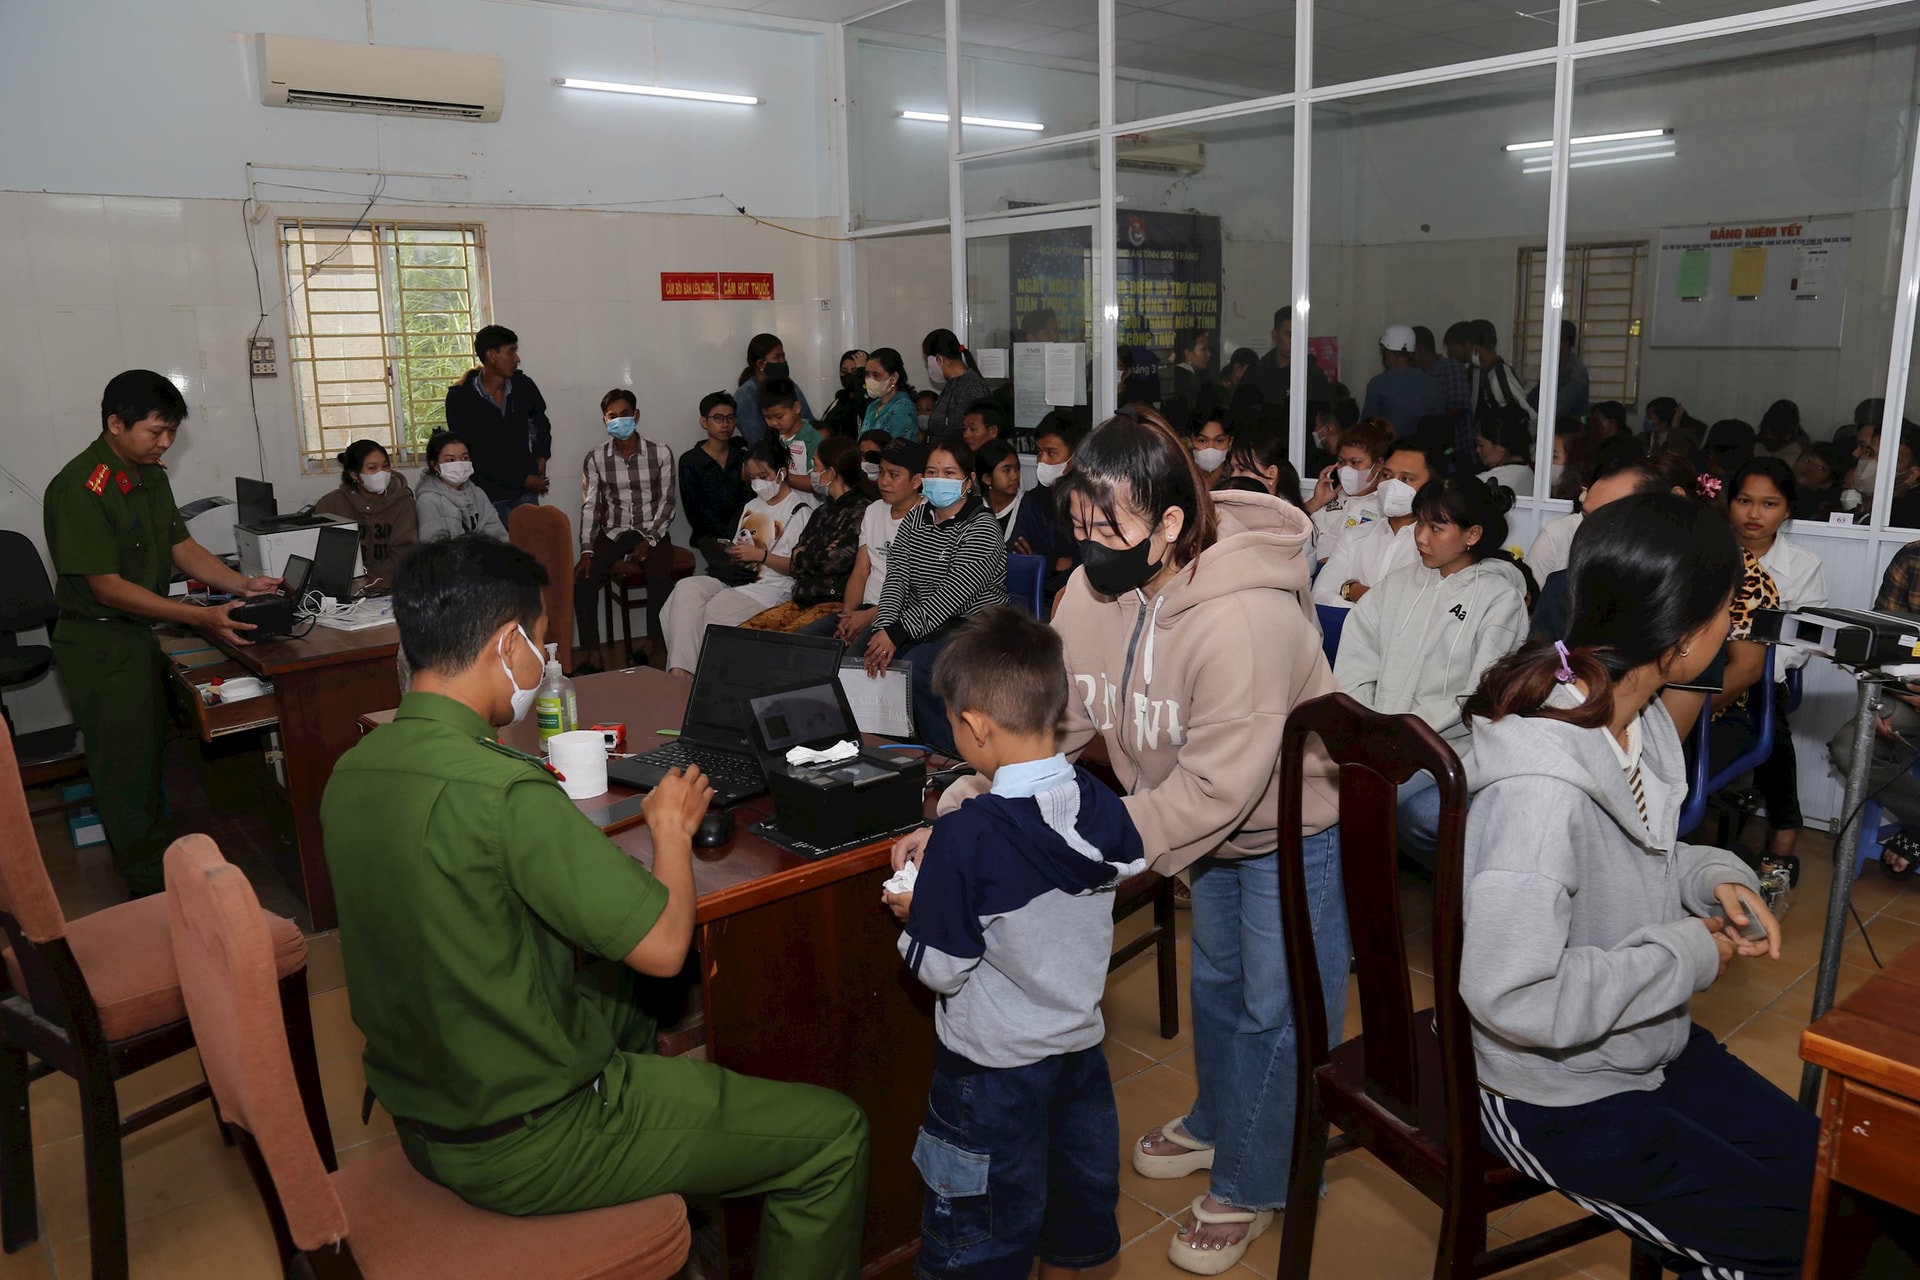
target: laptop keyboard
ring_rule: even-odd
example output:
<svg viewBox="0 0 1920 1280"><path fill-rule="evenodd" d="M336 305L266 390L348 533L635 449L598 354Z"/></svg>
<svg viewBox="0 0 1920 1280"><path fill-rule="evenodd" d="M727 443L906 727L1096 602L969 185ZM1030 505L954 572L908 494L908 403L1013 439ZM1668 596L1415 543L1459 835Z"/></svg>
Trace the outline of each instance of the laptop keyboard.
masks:
<svg viewBox="0 0 1920 1280"><path fill-rule="evenodd" d="M720 790L757 789L764 785L764 777L756 761L746 756L718 751L695 744L677 742L660 746L646 753L642 758L646 763L669 769L698 766Z"/></svg>

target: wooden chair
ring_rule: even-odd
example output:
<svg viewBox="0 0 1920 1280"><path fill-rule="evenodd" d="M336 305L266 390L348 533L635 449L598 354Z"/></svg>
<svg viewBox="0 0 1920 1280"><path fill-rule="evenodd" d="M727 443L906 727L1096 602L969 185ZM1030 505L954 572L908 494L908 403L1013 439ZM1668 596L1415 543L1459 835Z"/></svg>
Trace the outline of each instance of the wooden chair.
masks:
<svg viewBox="0 0 1920 1280"><path fill-rule="evenodd" d="M1488 1215L1554 1190L1514 1169L1488 1150L1481 1140L1478 1086L1469 1015L1458 993L1462 937L1463 851L1467 798L1464 768L1449 746L1418 717L1378 715L1344 694L1332 694L1294 708L1283 734L1279 820L1282 924L1300 1060L1291 1186L1316 1189L1321 1185L1332 1123L1343 1132L1332 1153L1363 1147L1443 1209L1435 1280L1469 1280L1520 1265L1615 1229L1613 1224L1592 1214L1494 1250L1485 1247ZM1316 734L1339 769L1339 809L1343 879L1358 979L1364 1034L1330 1049L1302 861L1301 819L1307 742ZM1435 1009L1413 1009L1398 883L1395 787L1424 770L1436 779L1441 802L1433 915ZM1307 1280L1320 1198L1311 1192L1292 1197L1284 1220L1278 1276ZM1634 1280L1657 1278L1660 1266L1635 1243L1631 1267Z"/></svg>
<svg viewBox="0 0 1920 1280"><path fill-rule="evenodd" d="M122 1141L127 1136L210 1097L204 1081L122 1118L115 1081L195 1047L169 940L165 894L123 903L69 922L63 915L43 863L9 743L0 746L0 923L9 945L3 957L11 990L0 999L0 1245L10 1254L32 1243L38 1235L34 1158L29 1107L30 1083L57 1070L77 1080L82 1116L93 1276L105 1280L125 1280L128 1264ZM271 948L283 1031L291 1043L305 1118L331 1169L333 1149L314 1049L307 988L305 941L293 921L256 911L257 925Z"/></svg>
<svg viewBox="0 0 1920 1280"><path fill-rule="evenodd" d="M549 580L542 593L547 622L547 641L557 645L556 653L563 671L572 669L573 606L575 550L571 524L565 512L558 507L527 504L512 509L508 523L509 542L534 554L546 570Z"/></svg>
<svg viewBox="0 0 1920 1280"><path fill-rule="evenodd" d="M1116 924L1150 904L1153 912L1153 927L1120 947L1111 955L1109 974L1149 948L1154 948L1157 977L1160 1033L1163 1039L1173 1039L1180 1033L1175 915L1175 879L1148 870L1121 883L1116 890L1113 918Z"/></svg>
<svg viewBox="0 0 1920 1280"><path fill-rule="evenodd" d="M578 1213L520 1218L480 1210L415 1171L397 1146L334 1171L324 1163L301 1119L288 1045L273 1014L272 950L251 885L203 835L176 841L166 854L167 903L176 962L212 1091L232 1125L263 1200L290 1275L309 1278L458 1276L465 1280L664 1280L684 1264L692 1243L684 1202L672 1195Z"/></svg>
<svg viewBox="0 0 1920 1280"><path fill-rule="evenodd" d="M649 604L645 587L643 566L623 558L607 577L603 596L604 618L601 635L608 643L613 640L616 617L620 627L622 652L631 652L633 644L631 611ZM672 578L675 583L693 575L697 564L692 550L675 544L673 548Z"/></svg>

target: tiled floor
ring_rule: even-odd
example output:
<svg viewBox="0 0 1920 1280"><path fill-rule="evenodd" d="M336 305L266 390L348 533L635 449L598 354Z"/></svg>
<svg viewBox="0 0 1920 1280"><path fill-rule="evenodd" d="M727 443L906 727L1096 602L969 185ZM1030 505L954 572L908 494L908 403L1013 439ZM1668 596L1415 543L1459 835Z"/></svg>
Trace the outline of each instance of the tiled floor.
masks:
<svg viewBox="0 0 1920 1280"><path fill-rule="evenodd" d="M266 1219L238 1153L221 1145L209 1109L199 1107L133 1137L126 1148L130 1229L135 1280L272 1280L279 1272ZM1787 943L1781 962L1739 961L1724 981L1694 1003L1697 1018L1790 1093L1798 1087L1797 1039L1807 1020L1827 884L1827 839L1810 833L1801 846L1807 875L1785 924ZM1411 1280L1431 1274L1439 1210L1365 1154L1338 1158L1329 1167L1313 1273L1328 1280ZM1106 1004L1110 1056L1124 1141L1185 1112L1195 1092L1190 1025L1183 982L1181 1035L1160 1040L1150 954L1113 975ZM86 1276L88 1252L77 1102L72 1083L56 1075L34 1085L32 1111L41 1194L41 1243L18 1255L0 1258L0 1279ZM343 1163L375 1152L394 1142L390 1120L376 1109L371 1126L360 1123L360 1039L349 1014L337 935L309 937L313 1014L330 1119ZM1205 1187L1203 1178L1156 1182L1138 1178L1123 1162L1120 1223L1126 1246L1117 1261L1088 1274L1098 1280L1180 1275L1165 1258L1175 1219ZM58 819L42 819L39 828L50 869L70 914L118 897L110 866L97 848L74 853ZM1920 938L1920 893L1871 873L1855 887L1854 901L1884 962ZM1611 1235L1512 1273L1519 1280L1580 1276L1623 1280L1628 1246ZM127 1109L179 1087L198 1070L190 1055L122 1082L121 1101ZM1548 1197L1521 1206L1495 1225L1495 1236L1518 1238L1571 1214L1564 1202ZM1278 1250L1278 1229L1255 1245L1237 1276L1273 1276ZM1416 997L1430 998L1430 950L1424 929L1410 935ZM1870 975L1872 962L1857 932L1849 939L1842 994ZM1430 899L1424 886L1404 889L1409 921L1424 921ZM1183 913L1179 951L1183 979L1191 956ZM1128 934L1147 925L1144 912L1123 927Z"/></svg>

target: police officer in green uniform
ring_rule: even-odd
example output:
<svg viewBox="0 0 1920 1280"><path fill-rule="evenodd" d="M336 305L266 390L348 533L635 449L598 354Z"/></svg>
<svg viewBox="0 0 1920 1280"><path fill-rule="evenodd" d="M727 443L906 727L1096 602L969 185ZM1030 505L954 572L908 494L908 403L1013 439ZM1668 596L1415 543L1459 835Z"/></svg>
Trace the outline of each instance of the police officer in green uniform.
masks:
<svg viewBox="0 0 1920 1280"><path fill-rule="evenodd" d="M757 1276L846 1280L857 1275L869 1149L865 1116L848 1098L826 1089L747 1077L703 1062L654 1055L655 1024L636 1001L636 973L665 978L681 973L694 930L692 839L713 792L696 769L669 778L644 801L655 852L652 874L618 850L575 806L540 761L499 745L494 730L526 716L542 674L544 570L525 550L470 534L421 546L398 567L392 600L412 684L392 722L375 730L338 761L321 804L326 850L337 902L352 1017L367 1039L363 1060L369 1089L395 1117L404 1151L417 1170L485 1209L521 1215L582 1210L670 1192L698 1196L765 1195ZM576 947L605 961L576 971Z"/></svg>
<svg viewBox="0 0 1920 1280"><path fill-rule="evenodd" d="M243 577L188 536L161 462L188 411L180 391L160 373L133 369L113 377L102 396L102 435L55 476L44 495L44 530L57 580L53 594L59 615L52 630L52 649L83 739L94 799L117 868L135 898L163 889L162 858L170 838L164 817L162 770L167 717L164 661L151 629L154 622L185 623L238 645L252 625L231 619L233 605L207 609L167 598L167 585L177 569L222 591L243 595L270 592L279 579Z"/></svg>

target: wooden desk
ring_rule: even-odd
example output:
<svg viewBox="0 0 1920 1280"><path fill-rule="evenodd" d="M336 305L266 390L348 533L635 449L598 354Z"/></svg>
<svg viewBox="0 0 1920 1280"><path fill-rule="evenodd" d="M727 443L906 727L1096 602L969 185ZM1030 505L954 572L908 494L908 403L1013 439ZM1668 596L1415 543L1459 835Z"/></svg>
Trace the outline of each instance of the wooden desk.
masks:
<svg viewBox="0 0 1920 1280"><path fill-rule="evenodd" d="M1800 1056L1826 1070L1820 1138L1804 1277L1853 1277L1868 1274L1867 1254L1896 1211L1920 1215L1920 949L1910 949L1803 1032ZM1856 1202L1850 1191L1874 1198ZM1910 1233L1911 1223L1897 1225Z"/></svg>
<svg viewBox="0 0 1920 1280"><path fill-rule="evenodd" d="M881 885L891 873L888 842L818 861L807 861L748 833L747 827L771 814L771 802L763 797L735 807L735 833L727 845L693 851L697 904L695 945L700 956L708 1058L719 1066L765 1078L824 1086L846 1094L864 1109L871 1128L871 1179L864 1236L862 1277L908 1276L918 1247L923 1190L910 1159L930 1085L935 1041L932 994L910 976L896 949L900 928L880 903ZM664 741L654 731L680 725L691 683L649 667L575 678L581 715L585 723L625 721L630 750L644 751ZM757 1206L729 1206L726 1225L730 1274L751 1275ZM615 845L650 867L654 851L645 825L630 825L612 832ZM500 735L507 745L538 754L537 730L531 717ZM633 793L616 785L605 798L578 803L589 812ZM392 718L389 712L360 716L367 728Z"/></svg>
<svg viewBox="0 0 1920 1280"><path fill-rule="evenodd" d="M351 633L315 625L307 635L236 647L214 641L230 659L251 674L273 681L291 811L296 833L298 866L280 868L307 906L313 931L324 931L337 926L333 891L326 863L320 820L320 802L335 761L361 737L357 719L362 713L395 706L399 699L395 654L398 648L397 627L390 623Z"/></svg>

